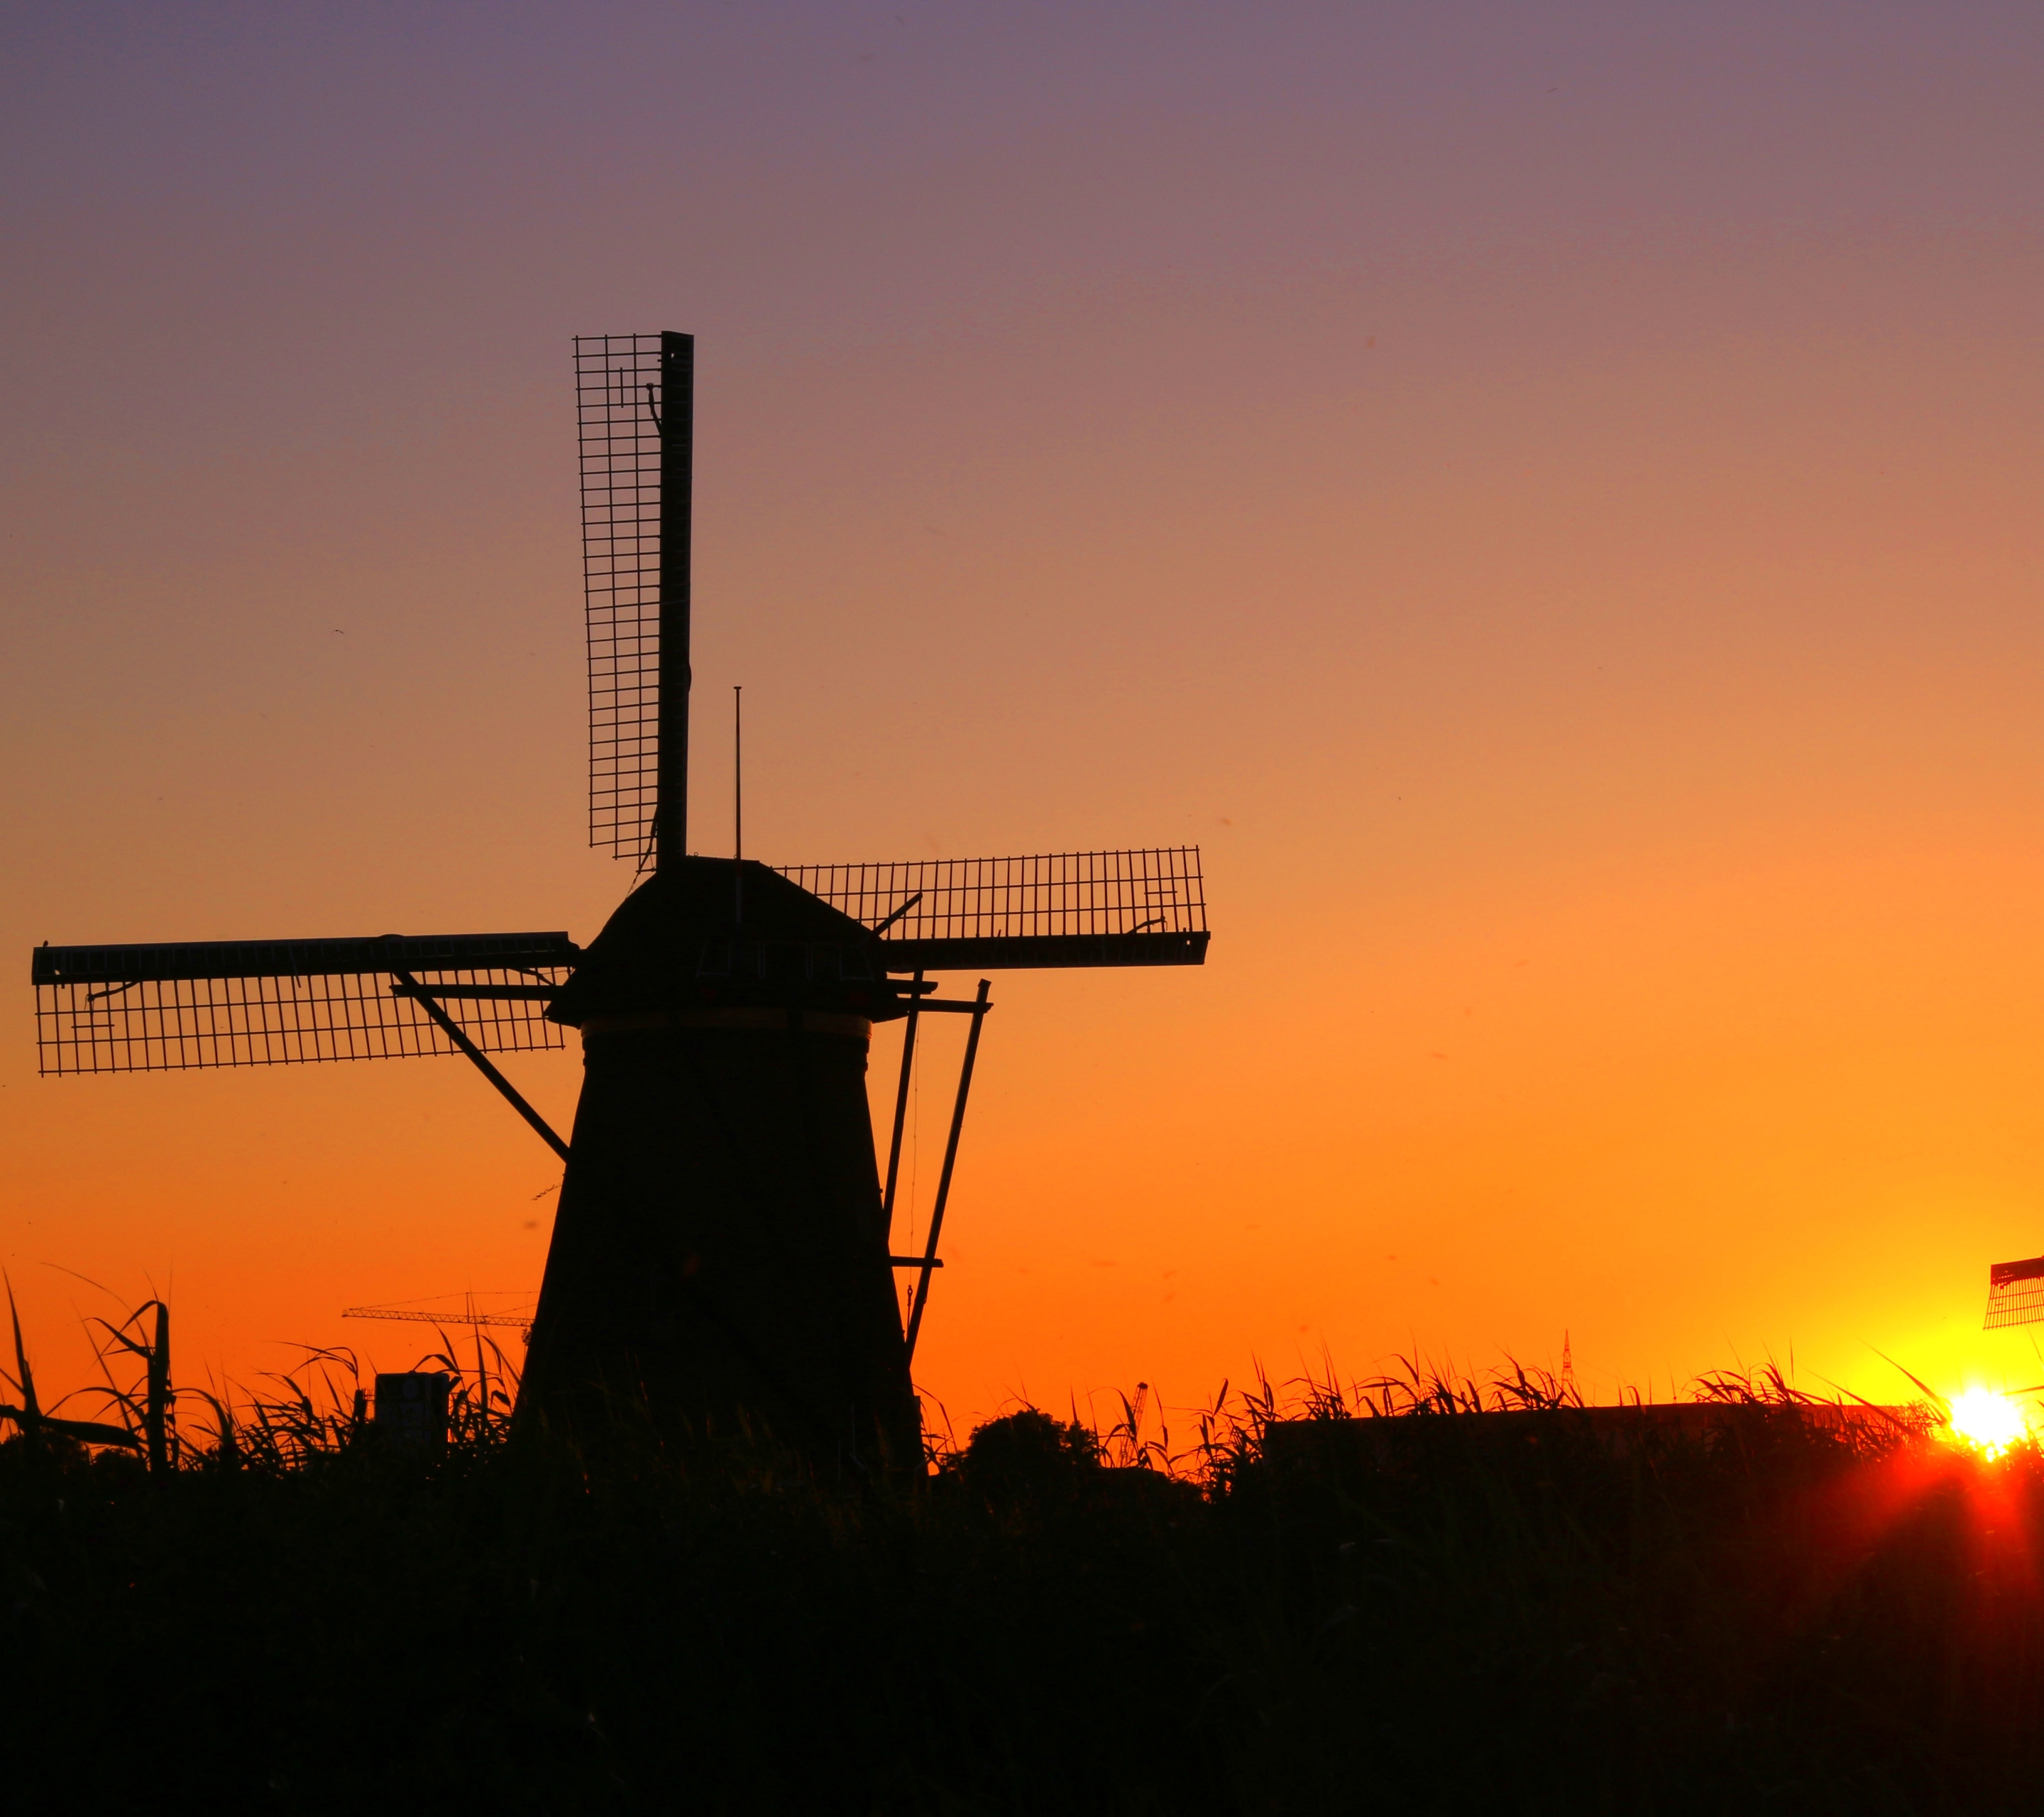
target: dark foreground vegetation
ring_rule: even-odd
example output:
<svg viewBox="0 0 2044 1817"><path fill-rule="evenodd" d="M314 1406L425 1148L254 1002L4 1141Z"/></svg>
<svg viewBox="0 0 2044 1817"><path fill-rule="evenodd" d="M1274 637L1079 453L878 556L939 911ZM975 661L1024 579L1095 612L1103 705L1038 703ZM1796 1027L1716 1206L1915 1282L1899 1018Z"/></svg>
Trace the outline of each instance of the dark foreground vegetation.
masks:
<svg viewBox="0 0 2044 1817"><path fill-rule="evenodd" d="M818 1482L761 1440L662 1448L622 1415L597 1453L506 1435L500 1388L466 1377L452 1442L437 1456L405 1451L355 1421L350 1383L304 1383L201 1430L148 1433L146 1393L110 1408L140 1446L89 1446L33 1416L0 1445L0 1773L11 1808L541 1811L1988 1811L2036 1808L2044 1792L2044 1462L2031 1450L1988 1464L1898 1423L1817 1418L1778 1381L1717 1383L1726 1416L1714 1429L1612 1441L1542 1380L1489 1384L1485 1402L1550 1409L1505 1419L1468 1416L1470 1388L1377 1383L1360 1401L1307 1389L1285 1425L1269 1393L1229 1398L1167 1475L1134 1413L1100 1437L1035 1412L996 1422L919 1484Z"/></svg>

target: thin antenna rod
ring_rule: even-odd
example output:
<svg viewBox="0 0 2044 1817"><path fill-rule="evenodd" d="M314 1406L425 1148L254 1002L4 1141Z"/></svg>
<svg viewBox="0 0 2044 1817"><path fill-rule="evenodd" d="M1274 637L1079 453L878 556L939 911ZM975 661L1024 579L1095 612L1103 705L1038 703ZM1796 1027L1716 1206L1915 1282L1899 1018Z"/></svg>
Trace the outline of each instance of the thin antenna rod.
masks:
<svg viewBox="0 0 2044 1817"><path fill-rule="evenodd" d="M735 925L742 928L743 911L742 723L742 686L734 685L734 846Z"/></svg>

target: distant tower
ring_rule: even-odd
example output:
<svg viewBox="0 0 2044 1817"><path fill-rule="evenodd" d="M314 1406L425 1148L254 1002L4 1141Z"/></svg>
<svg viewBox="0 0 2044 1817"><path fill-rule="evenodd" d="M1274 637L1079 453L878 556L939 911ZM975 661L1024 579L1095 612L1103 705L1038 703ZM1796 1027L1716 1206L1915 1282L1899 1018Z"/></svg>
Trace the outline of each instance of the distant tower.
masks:
<svg viewBox="0 0 2044 1817"><path fill-rule="evenodd" d="M1561 1380L1564 1388L1572 1388L1574 1385L1574 1374L1570 1335L1566 1327L1561 1364Z"/></svg>

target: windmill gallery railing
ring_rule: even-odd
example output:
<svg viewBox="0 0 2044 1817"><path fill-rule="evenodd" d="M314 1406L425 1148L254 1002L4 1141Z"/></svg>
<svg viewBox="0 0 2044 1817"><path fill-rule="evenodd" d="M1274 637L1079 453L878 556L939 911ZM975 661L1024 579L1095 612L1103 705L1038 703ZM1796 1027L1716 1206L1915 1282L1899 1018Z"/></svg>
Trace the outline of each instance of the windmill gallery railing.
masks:
<svg viewBox="0 0 2044 1817"><path fill-rule="evenodd" d="M887 970L1200 963L1208 941L1204 887L1197 847L1039 855L1009 858L939 859L779 867L784 875L878 932Z"/></svg>
<svg viewBox="0 0 2044 1817"><path fill-rule="evenodd" d="M452 1054L458 1046L413 990L392 983L401 970L432 996L477 1048L491 1053L561 1047L563 1031L544 1018L547 1004L571 970L578 951L564 933L39 947L32 955L40 1070L45 1074L165 1070Z"/></svg>

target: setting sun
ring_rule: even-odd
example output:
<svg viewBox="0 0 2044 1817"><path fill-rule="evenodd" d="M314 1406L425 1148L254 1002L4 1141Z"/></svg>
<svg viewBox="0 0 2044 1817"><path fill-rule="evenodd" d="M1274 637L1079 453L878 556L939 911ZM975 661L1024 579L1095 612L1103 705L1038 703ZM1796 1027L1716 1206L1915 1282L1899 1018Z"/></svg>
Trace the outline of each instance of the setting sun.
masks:
<svg viewBox="0 0 2044 1817"><path fill-rule="evenodd" d="M1996 1458L2025 1435L2026 1425L2022 1410L2006 1395L1982 1388L1972 1388L1957 1396L1951 1401L1948 1423L1954 1437L1988 1458Z"/></svg>

